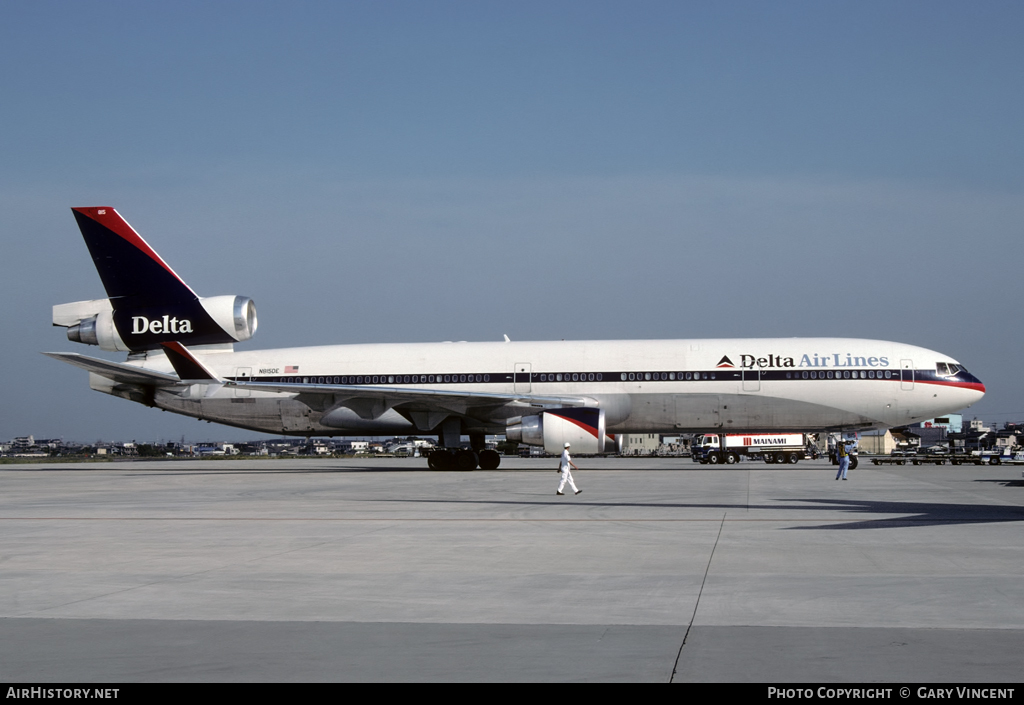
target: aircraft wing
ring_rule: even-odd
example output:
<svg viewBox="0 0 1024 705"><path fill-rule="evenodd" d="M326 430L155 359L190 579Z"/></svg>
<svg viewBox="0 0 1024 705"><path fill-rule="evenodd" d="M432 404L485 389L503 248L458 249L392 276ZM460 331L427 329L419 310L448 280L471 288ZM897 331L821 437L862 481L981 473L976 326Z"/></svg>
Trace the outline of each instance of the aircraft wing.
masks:
<svg viewBox="0 0 1024 705"><path fill-rule="evenodd" d="M515 394L357 385L255 382L221 380L184 346L177 343L164 343L163 348L178 375L171 375L131 365L93 358L74 353L43 353L48 356L121 383L166 386L201 383L247 390L296 394L299 401L321 411L340 406L348 408L364 419L376 419L388 410L396 407L430 427L449 413L462 414L510 405L525 408L582 407L599 405L595 399L582 396Z"/></svg>
<svg viewBox="0 0 1024 705"><path fill-rule="evenodd" d="M44 352L43 354L120 383L159 386L181 385L181 380L175 376L124 363L119 363L86 356L76 353L54 352Z"/></svg>
<svg viewBox="0 0 1024 705"><path fill-rule="evenodd" d="M597 406L596 400L582 396L566 396L455 391L451 390L356 385L253 382L225 381L225 387L297 394L300 400L315 408L324 409L333 406L343 406L351 409L362 418L375 419L388 409L400 406L411 411L428 411L440 409L464 415L469 409L494 408L511 404L540 408Z"/></svg>

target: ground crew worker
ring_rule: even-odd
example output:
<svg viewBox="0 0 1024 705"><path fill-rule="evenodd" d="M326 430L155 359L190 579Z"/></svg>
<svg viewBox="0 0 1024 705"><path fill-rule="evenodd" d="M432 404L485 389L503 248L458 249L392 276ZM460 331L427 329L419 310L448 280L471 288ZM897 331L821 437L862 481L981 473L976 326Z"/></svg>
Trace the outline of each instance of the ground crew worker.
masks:
<svg viewBox="0 0 1024 705"><path fill-rule="evenodd" d="M563 490L567 482L577 496L582 491L577 489L574 483L570 470L570 466L575 469L579 469L571 460L569 453L570 443L566 442L561 456L559 469L561 474L561 480L556 493L558 495L563 495Z"/></svg>
<svg viewBox="0 0 1024 705"><path fill-rule="evenodd" d="M839 469L837 473L836 480L847 480L847 473L850 461L847 445L845 442L841 441L836 445L836 453L839 463Z"/></svg>

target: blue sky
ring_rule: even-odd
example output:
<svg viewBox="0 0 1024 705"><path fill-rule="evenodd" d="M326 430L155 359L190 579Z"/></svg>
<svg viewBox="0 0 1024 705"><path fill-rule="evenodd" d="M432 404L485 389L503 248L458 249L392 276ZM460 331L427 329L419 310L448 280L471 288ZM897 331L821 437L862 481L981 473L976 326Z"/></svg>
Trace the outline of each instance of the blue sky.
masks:
<svg viewBox="0 0 1024 705"><path fill-rule="evenodd" d="M250 294L260 309L260 332L248 346L448 340L651 338L779 336L847 336L897 340L947 352L981 377L990 392L967 416L1024 421L1024 381L1018 381L1020 248L1024 212L1023 4L1016 2L476 2L272 3L6 2L0 5L0 195L3 386L0 439L29 433L78 439L239 438L243 433L172 416L89 391L84 373L38 355L42 350L94 351L70 343L49 322L51 304L103 296L69 209L73 205L114 205L200 294Z"/></svg>

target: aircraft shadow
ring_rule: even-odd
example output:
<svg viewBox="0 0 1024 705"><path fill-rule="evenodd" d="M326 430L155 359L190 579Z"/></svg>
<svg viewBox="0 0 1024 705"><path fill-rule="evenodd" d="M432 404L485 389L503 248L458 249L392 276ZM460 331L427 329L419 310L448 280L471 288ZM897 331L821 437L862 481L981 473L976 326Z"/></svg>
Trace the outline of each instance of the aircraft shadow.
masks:
<svg viewBox="0 0 1024 705"><path fill-rule="evenodd" d="M858 521L844 520L809 526L788 526L785 530L850 530L892 528L917 528L933 526L1015 522L1024 522L1024 507L1012 505L967 505L948 503L898 502L863 500L822 499L786 499L774 504L680 503L573 501L571 506L618 508L679 509L720 509L746 512L752 510L819 512L824 508L854 515L884 515L899 514L904 516L867 519ZM429 503L533 506L557 506L561 501L405 499L378 499L369 501L410 503ZM787 518L780 518L779 522L785 522ZM619 521L630 521L627 517Z"/></svg>
<svg viewBox="0 0 1024 705"><path fill-rule="evenodd" d="M973 482L996 484L1006 487L1024 487L1024 480L987 479L977 479Z"/></svg>

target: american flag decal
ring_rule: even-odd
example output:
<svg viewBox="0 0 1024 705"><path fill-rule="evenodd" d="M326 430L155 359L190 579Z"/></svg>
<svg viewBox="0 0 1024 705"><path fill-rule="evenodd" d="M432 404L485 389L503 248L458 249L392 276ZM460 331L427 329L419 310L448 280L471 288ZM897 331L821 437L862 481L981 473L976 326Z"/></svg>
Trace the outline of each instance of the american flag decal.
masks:
<svg viewBox="0 0 1024 705"><path fill-rule="evenodd" d="M297 373L300 367L296 366L286 366L285 368L285 372L286 374L293 373Z"/></svg>

